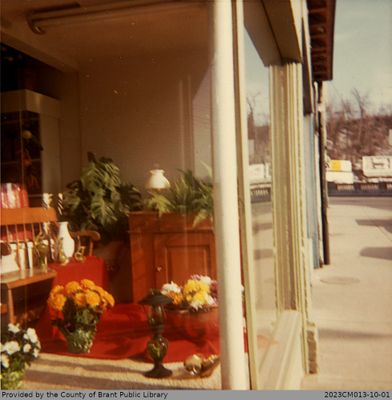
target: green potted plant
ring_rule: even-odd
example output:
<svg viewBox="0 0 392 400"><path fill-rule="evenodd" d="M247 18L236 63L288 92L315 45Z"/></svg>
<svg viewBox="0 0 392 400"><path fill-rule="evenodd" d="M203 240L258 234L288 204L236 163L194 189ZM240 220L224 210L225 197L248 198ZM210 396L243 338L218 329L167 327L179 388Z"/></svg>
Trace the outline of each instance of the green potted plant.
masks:
<svg viewBox="0 0 392 400"><path fill-rule="evenodd" d="M183 215L194 215L193 224L194 227L206 219L212 220L213 214L213 190L212 183L207 180L203 180L194 176L191 170L181 171L181 175L173 185L164 191L154 191L150 193L151 197L145 201L145 205L148 210L153 210L158 211L160 217L166 213L177 213ZM206 166L206 167L211 178L211 169Z"/></svg>
<svg viewBox="0 0 392 400"><path fill-rule="evenodd" d="M121 182L119 169L110 158L101 157L98 161L92 153L88 153L88 157L89 163L83 168L80 179L72 182L67 185L63 195L63 217L69 221L72 230L95 230L99 232L101 236L101 242L105 244L114 240L127 240L128 220L128 212L142 209L141 194L133 184Z"/></svg>
<svg viewBox="0 0 392 400"><path fill-rule="evenodd" d="M100 243L93 252L104 259L108 269L111 273L111 290L117 301L127 301L126 294L121 292L120 282L129 278L129 254L128 215L130 211L142 209L142 201L140 193L133 184L121 182L120 171L117 165L109 158L102 157L98 160L92 153L88 153L88 164L83 168L80 178L68 184L63 194L62 219L69 221L71 230L77 231L90 230L99 232L101 237Z"/></svg>

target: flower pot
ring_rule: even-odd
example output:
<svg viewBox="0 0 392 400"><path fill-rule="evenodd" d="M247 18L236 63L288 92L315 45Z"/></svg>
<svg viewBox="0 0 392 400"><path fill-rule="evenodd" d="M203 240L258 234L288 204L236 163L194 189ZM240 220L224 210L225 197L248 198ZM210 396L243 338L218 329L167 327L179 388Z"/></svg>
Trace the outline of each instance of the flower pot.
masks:
<svg viewBox="0 0 392 400"><path fill-rule="evenodd" d="M218 307L213 307L208 309L195 312L187 310L177 310L167 309L166 311L168 331L174 332L189 340L202 342L210 338L217 337L219 334L219 320Z"/></svg>
<svg viewBox="0 0 392 400"><path fill-rule="evenodd" d="M15 390L20 389L23 383L23 380L25 372L24 370L17 371L13 371L3 370L1 373L1 389L4 390Z"/></svg>
<svg viewBox="0 0 392 400"><path fill-rule="evenodd" d="M76 354L89 353L94 341L95 333L95 329L90 329L88 330L79 328L72 332L63 333L67 342L67 346L68 352Z"/></svg>

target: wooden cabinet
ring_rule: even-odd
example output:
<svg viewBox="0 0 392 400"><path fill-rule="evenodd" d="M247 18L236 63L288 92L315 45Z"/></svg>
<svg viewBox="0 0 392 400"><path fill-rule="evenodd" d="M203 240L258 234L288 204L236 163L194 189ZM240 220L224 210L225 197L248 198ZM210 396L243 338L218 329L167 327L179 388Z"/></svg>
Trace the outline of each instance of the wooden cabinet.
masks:
<svg viewBox="0 0 392 400"><path fill-rule="evenodd" d="M173 281L181 285L193 274L208 275L216 280L216 260L214 235L212 225L209 221L205 221L193 228L193 217L174 214L165 214L159 217L157 213L149 212L136 212L129 215L131 252L132 299L135 303L145 296L151 288L160 288L164 283Z"/></svg>

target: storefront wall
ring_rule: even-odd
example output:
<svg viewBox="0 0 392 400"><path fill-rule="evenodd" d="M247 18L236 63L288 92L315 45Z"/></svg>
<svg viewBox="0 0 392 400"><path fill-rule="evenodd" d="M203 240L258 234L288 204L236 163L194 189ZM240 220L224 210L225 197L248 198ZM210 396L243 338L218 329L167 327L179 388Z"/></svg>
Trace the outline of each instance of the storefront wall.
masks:
<svg viewBox="0 0 392 400"><path fill-rule="evenodd" d="M172 183L179 175L178 169L192 169L199 177L204 175L200 162L211 162L213 169L214 197L214 228L217 252L217 269L221 339L222 389L280 389L297 388L303 373L311 370L309 360L315 362L315 330L310 313L309 266L306 229L306 204L304 166L301 48L301 2L289 2L283 7L274 8L274 2L243 2L215 1L180 13L187 21L178 33L175 26L166 25L171 39L163 49L153 45L147 52L137 47L138 54L126 47L117 49L116 57L98 57L95 48L90 53L74 53L73 48L83 27L72 33L75 41L62 45L67 63L74 66L72 76L78 75L78 84L74 80L68 95L64 86L58 93L66 111L62 117L62 145L63 185L75 174L74 167L84 160L86 151L94 151L99 156L112 157L119 166L125 180L129 180L142 189L149 170L157 164L164 169ZM246 82L247 68L260 69L261 112L265 112L265 140L260 145L260 163L271 163L272 201L259 206L251 206L247 166L249 162L249 140L246 105L252 83ZM66 31L59 27L42 35L43 45L37 36L24 30L20 38L15 31L7 33L13 45L23 42L23 50L30 47L38 58L40 52L46 53L45 61L58 57L55 44L66 38ZM246 362L243 334L243 303L241 282L245 288L245 297L249 358ZM158 36L148 37L148 24L141 21L139 37L161 43ZM197 32L207 32L207 36L197 37ZM199 21L191 30L188 26L193 21ZM179 37L179 32L187 32L189 36ZM112 46L116 48L115 36L109 36L113 39ZM265 103L270 102L270 117ZM159 10L154 17L158 22L160 15ZM72 138L75 144L72 148L68 142ZM74 111L78 110L77 125Z"/></svg>

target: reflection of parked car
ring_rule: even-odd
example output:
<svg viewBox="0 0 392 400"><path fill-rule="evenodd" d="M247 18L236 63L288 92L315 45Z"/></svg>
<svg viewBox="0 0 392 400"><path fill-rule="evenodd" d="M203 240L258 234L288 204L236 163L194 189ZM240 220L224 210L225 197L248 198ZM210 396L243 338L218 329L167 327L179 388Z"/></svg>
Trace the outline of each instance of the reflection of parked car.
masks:
<svg viewBox="0 0 392 400"><path fill-rule="evenodd" d="M265 201L270 201L271 197L271 168L270 163L262 163L260 164L255 164L249 165L249 176L251 195L252 202Z"/></svg>
<svg viewBox="0 0 392 400"><path fill-rule="evenodd" d="M329 160L327 167L326 177L328 182L350 184L354 183L354 175L352 171L352 166L351 161L345 160Z"/></svg>
<svg viewBox="0 0 392 400"><path fill-rule="evenodd" d="M271 168L270 163L262 163L258 164L253 164L249 165L249 178L251 186L256 184L265 183L271 183Z"/></svg>

